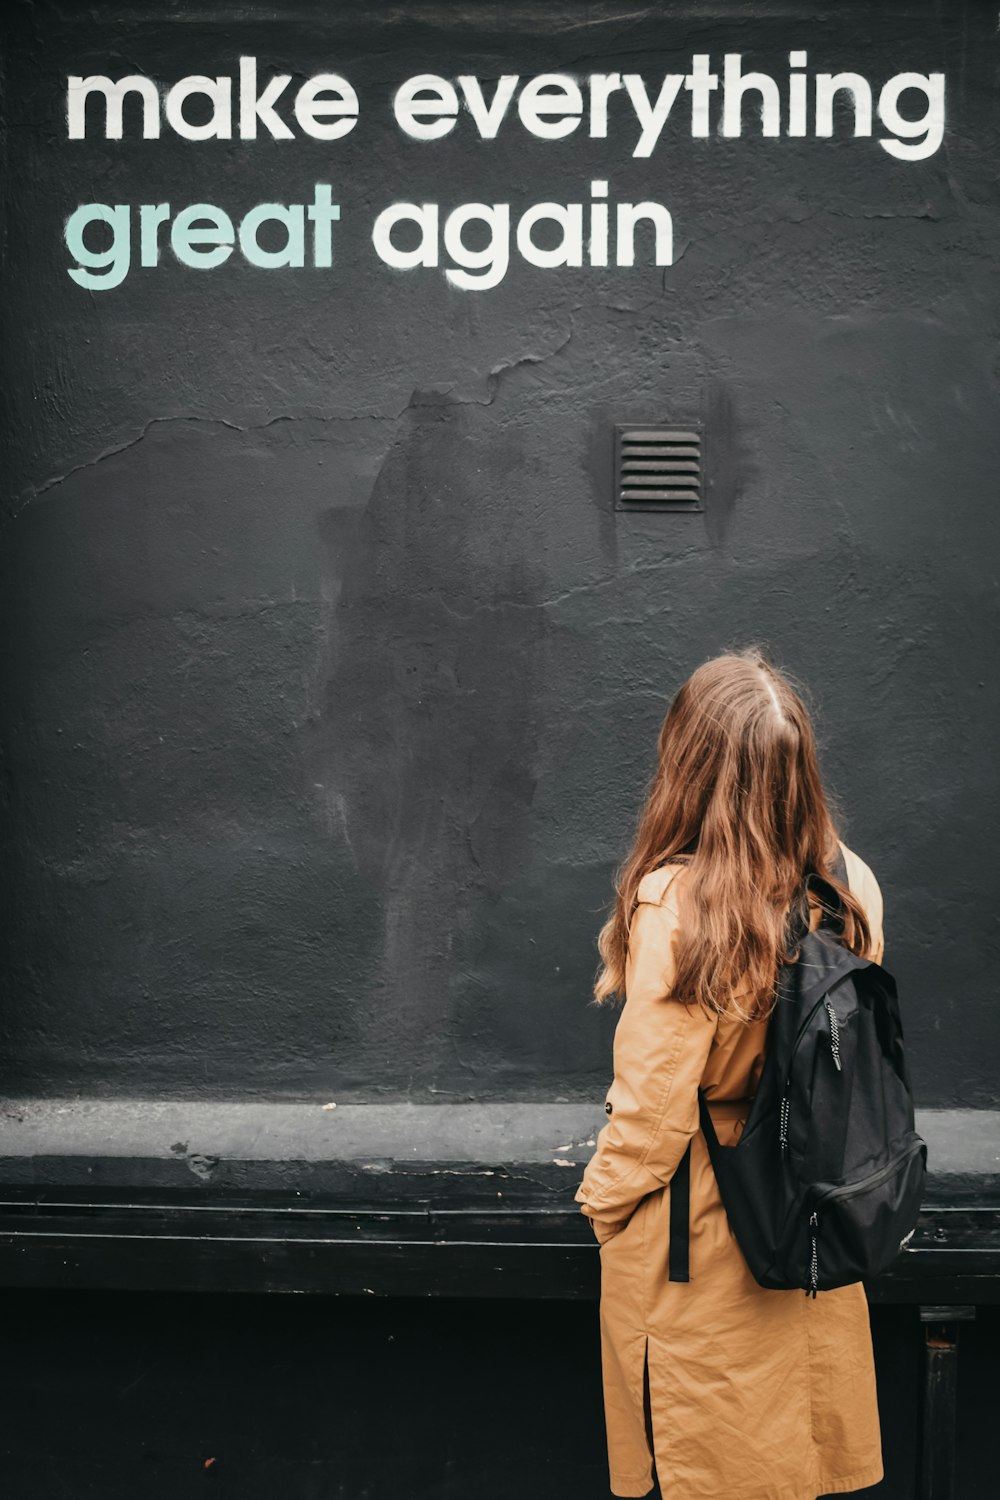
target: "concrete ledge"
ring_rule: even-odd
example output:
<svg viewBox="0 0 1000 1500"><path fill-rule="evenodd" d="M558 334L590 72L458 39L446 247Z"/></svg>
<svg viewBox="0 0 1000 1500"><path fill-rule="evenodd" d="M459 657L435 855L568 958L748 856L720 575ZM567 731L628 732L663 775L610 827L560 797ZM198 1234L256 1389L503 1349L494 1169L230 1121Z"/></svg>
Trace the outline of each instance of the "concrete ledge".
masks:
<svg viewBox="0 0 1000 1500"><path fill-rule="evenodd" d="M0 1100L0 1184L66 1184L99 1181L107 1185L178 1186L192 1183L285 1189L297 1168L311 1188L390 1173L419 1178L422 1168L460 1168L468 1178L498 1169L531 1166L534 1187L575 1188L606 1118L601 1105L575 1102L501 1102L419 1105L409 1103L345 1104L328 1109L326 1101L297 1103L29 1098ZM918 1111L917 1126L929 1146L929 1188L935 1192L971 1189L978 1195L1000 1192L1000 1110L930 1109Z"/></svg>
<svg viewBox="0 0 1000 1500"><path fill-rule="evenodd" d="M357 1202L391 1197L490 1200L497 1194L496 1177L504 1177L508 1191L527 1200L570 1200L606 1115L593 1104L511 1102L474 1104L350 1104L324 1110L323 1103L242 1103L203 1101L26 1099L0 1102L0 1186L71 1187L184 1190L199 1185L211 1192L231 1190L260 1193L299 1191Z"/></svg>
<svg viewBox="0 0 1000 1500"><path fill-rule="evenodd" d="M425 1105L244 1104L205 1102L29 1099L0 1103L0 1285L289 1292L352 1295L548 1298L596 1297L600 1288L598 1246L572 1195L606 1116L592 1104L521 1102ZM871 1301L971 1305L1000 1301L1000 1111L926 1110L916 1123L928 1142L931 1172L921 1221L907 1251L867 1290Z"/></svg>
<svg viewBox="0 0 1000 1500"><path fill-rule="evenodd" d="M0 1100L0 1158L91 1155L169 1159L189 1151L217 1158L270 1161L295 1157L304 1161L357 1160L374 1155L385 1159L424 1161L492 1160L549 1161L557 1154L578 1153L581 1165L587 1159L606 1116L599 1104L503 1102L416 1105L411 1103L330 1105L323 1100L315 1103L62 1099Z"/></svg>

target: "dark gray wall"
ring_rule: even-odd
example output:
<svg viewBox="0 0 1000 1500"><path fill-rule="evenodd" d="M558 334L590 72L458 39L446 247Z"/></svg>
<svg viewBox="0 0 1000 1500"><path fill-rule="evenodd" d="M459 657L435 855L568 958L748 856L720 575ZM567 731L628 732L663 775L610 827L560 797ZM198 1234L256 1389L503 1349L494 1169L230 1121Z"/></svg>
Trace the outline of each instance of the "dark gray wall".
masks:
<svg viewBox="0 0 1000 1500"><path fill-rule="evenodd" d="M662 713L681 679L709 653L756 638L809 686L846 840L873 866L886 898L887 963L900 981L920 1103L997 1102L995 976L997 424L996 6L964 3L822 6L90 6L14 5L7 11L5 220L7 457L2 548L3 960L0 1067L7 1092L439 1099L593 1097L607 1085L614 1014L587 1009L596 932L647 781ZM836 139L692 138L669 128L650 160L633 159L634 124L613 109L608 140L537 141L513 125L485 144L466 127L431 145L406 140L390 118L391 93L410 74L638 70L651 82L705 50L787 78L789 49L802 47L812 70L860 70L877 86L903 69L946 72L947 135L928 160L898 162L839 115ZM672 268L538 270L516 261L495 290L460 292L437 270L390 272L372 253L371 219L394 199L528 203L584 197L593 177L610 179L612 200L658 198L674 213L679 256ZM342 71L360 92L362 120L340 143L65 139L67 73L232 74L242 52L296 76ZM326 180L343 202L333 270L187 269L168 256L111 291L87 292L70 281L62 224L78 203L307 201ZM712 483L703 517L614 512L610 484L613 423L702 415Z"/></svg>

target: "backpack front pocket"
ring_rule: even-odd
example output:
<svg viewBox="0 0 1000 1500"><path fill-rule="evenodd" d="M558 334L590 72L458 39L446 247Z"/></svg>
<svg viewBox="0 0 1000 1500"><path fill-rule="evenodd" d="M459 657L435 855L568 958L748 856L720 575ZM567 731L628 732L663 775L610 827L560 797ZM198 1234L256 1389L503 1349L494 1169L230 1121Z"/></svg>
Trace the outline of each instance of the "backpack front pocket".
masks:
<svg viewBox="0 0 1000 1500"><path fill-rule="evenodd" d="M831 1187L813 1196L808 1204L811 1270L810 1289L828 1289L879 1274L896 1258L919 1217L926 1167L926 1144L915 1134L879 1168L856 1181Z"/></svg>

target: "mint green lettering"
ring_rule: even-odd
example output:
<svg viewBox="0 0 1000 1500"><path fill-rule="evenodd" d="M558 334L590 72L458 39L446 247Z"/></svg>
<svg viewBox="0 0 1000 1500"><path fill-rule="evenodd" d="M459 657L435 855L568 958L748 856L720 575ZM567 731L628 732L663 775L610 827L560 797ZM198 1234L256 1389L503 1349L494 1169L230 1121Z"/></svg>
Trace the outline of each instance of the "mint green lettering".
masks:
<svg viewBox="0 0 1000 1500"><path fill-rule="evenodd" d="M66 222L64 237L67 247L78 265L68 269L69 276L79 285L91 290L109 290L120 285L129 272L131 260L130 249L130 210L128 205L110 205L90 203L80 205ZM108 249L97 251L89 249L85 243L84 234L87 227L95 223L105 223L111 228L112 242Z"/></svg>
<svg viewBox="0 0 1000 1500"><path fill-rule="evenodd" d="M304 263L304 207L298 203L288 206L275 203L262 203L249 210L241 222L239 232L240 247L247 261L254 266L267 269L290 267L302 267ZM287 236L285 246L273 251L264 250L259 244L257 237L260 227L271 219L283 225Z"/></svg>
<svg viewBox="0 0 1000 1500"><path fill-rule="evenodd" d="M178 260L189 267L201 269L212 269L220 265L231 255L234 239L234 229L231 219L224 211L211 204L197 203L182 209L177 215L171 228L171 247ZM207 221L208 227L195 227L200 221ZM196 246L212 246L201 250Z"/></svg>
<svg viewBox="0 0 1000 1500"><path fill-rule="evenodd" d="M313 264L319 268L329 268L332 264L332 222L340 220L340 205L332 203L332 192L329 184L315 184L314 200L307 210L308 218L315 224Z"/></svg>
<svg viewBox="0 0 1000 1500"><path fill-rule="evenodd" d="M158 230L160 225L170 219L170 204L140 204L140 266L145 267L155 267L159 261L159 241Z"/></svg>

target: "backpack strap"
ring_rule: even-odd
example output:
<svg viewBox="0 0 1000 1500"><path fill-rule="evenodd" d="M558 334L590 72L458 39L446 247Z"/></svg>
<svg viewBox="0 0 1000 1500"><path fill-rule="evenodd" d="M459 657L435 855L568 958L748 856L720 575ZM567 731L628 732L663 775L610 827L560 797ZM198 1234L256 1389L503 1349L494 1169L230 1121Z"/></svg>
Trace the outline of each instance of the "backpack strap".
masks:
<svg viewBox="0 0 1000 1500"><path fill-rule="evenodd" d="M691 1141L690 1140L670 1180L668 1281L689 1282L690 1192ZM826 880L814 872L808 875L805 882L806 889L816 885L823 894L823 899L836 910L839 905L839 899L835 890ZM706 1136L710 1151L717 1141L712 1120L705 1098L699 1090L701 1127ZM836 860L831 869L840 883L849 887L845 859L838 841ZM833 925L834 918L824 908L820 925Z"/></svg>
<svg viewBox="0 0 1000 1500"><path fill-rule="evenodd" d="M834 910L838 910L841 904L839 895L829 882L813 871L807 879L807 884L815 888L825 895L829 905L833 906ZM832 873L839 883L850 888L843 851L838 841L836 858L831 867ZM822 920L829 921L829 913L824 911Z"/></svg>
<svg viewBox="0 0 1000 1500"><path fill-rule="evenodd" d="M670 1281L689 1282L690 1179L691 1145L690 1140L669 1184L670 1193L669 1216L668 1275Z"/></svg>
<svg viewBox="0 0 1000 1500"><path fill-rule="evenodd" d="M850 888L850 883L848 877L845 860L842 848L838 840L836 859L832 868L834 874L841 884Z"/></svg>
<svg viewBox="0 0 1000 1500"><path fill-rule="evenodd" d="M810 871L805 877L795 904L789 914L789 919L793 941L797 942L810 931L808 892L812 890L819 895L822 905L819 926L835 931L842 930L842 924L838 925L841 902L839 894L829 881L815 871ZM843 851L838 841L836 857L831 866L832 873L841 884L850 888Z"/></svg>

